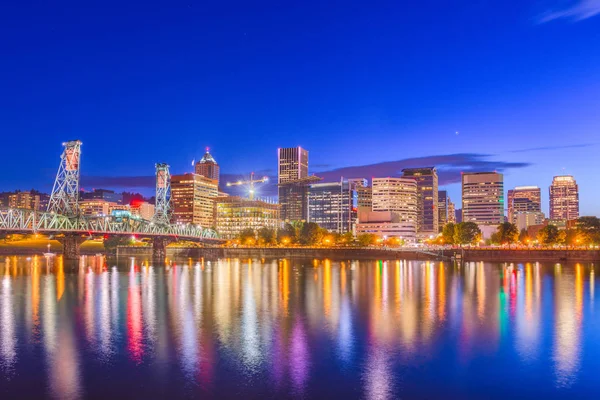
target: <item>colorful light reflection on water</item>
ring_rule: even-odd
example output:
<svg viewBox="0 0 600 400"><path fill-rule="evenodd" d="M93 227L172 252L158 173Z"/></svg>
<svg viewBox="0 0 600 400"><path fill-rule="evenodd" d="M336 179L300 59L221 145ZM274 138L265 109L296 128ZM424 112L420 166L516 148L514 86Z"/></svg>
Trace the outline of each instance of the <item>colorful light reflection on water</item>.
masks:
<svg viewBox="0 0 600 400"><path fill-rule="evenodd" d="M142 259L126 259L110 264L102 257L83 257L79 265L64 266L61 258L9 257L0 260L0 396L9 397L101 398L213 397L228 398L302 397L307 398L502 398L506 396L584 397L595 398L600 391L600 383L595 376L600 363L600 314L595 312L595 273L593 264L504 264L470 263L461 266L449 263L414 261L335 262L327 260L298 261L284 260L183 260L156 267Z"/></svg>

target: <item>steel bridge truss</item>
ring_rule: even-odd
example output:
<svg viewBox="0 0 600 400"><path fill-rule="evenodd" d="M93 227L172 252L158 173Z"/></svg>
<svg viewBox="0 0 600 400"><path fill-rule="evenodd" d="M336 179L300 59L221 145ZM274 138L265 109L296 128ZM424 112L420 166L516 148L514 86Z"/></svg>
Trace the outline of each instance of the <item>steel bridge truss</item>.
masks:
<svg viewBox="0 0 600 400"><path fill-rule="evenodd" d="M186 240L218 239L217 233L213 230L190 224L166 224L134 218L119 218L111 216L101 217L70 217L50 212L44 212L22 209L0 207L0 231L42 233L52 233L99 235L103 234L151 236L171 236Z"/></svg>

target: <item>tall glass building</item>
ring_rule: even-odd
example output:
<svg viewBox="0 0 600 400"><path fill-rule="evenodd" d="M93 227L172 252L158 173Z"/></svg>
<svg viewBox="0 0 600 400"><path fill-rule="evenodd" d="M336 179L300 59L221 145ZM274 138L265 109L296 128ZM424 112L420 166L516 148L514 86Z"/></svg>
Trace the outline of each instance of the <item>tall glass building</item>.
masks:
<svg viewBox="0 0 600 400"><path fill-rule="evenodd" d="M308 200L308 221L316 223L321 227L333 232L342 233L353 232L357 217L357 208L358 204L357 185L364 186L359 181L355 180L337 182L312 184L309 189Z"/></svg>
<svg viewBox="0 0 600 400"><path fill-rule="evenodd" d="M420 236L437 235L439 231L438 194L438 177L436 167L423 167L421 168L408 168L402 170L404 178L409 178L414 179L417 183L417 232Z"/></svg>

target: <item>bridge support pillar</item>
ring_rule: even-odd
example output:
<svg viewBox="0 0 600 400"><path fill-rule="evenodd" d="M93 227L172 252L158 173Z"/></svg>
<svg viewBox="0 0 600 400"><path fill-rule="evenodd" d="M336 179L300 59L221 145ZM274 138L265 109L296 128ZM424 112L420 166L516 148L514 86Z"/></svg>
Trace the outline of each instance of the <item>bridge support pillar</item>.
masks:
<svg viewBox="0 0 600 400"><path fill-rule="evenodd" d="M66 235L58 240L63 246L63 256L64 260L78 260L80 256L80 245L88 239L80 235Z"/></svg>
<svg viewBox="0 0 600 400"><path fill-rule="evenodd" d="M175 241L175 239L170 237L155 237L152 242L153 252L153 260L163 262L166 258L166 247L171 243Z"/></svg>

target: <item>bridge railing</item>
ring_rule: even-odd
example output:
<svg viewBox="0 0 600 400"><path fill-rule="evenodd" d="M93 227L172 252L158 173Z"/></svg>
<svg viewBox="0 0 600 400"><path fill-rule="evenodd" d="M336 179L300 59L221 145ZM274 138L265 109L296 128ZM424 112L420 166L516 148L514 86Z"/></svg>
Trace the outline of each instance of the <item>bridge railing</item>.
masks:
<svg viewBox="0 0 600 400"><path fill-rule="evenodd" d="M183 238L195 239L199 238L208 239L218 239L218 235L214 230L191 224L159 224L142 219L107 216L103 217L86 217L82 216L72 218L58 214L24 209L0 207L0 230L15 231L50 232L71 232L95 234L123 234L161 236L177 236Z"/></svg>

